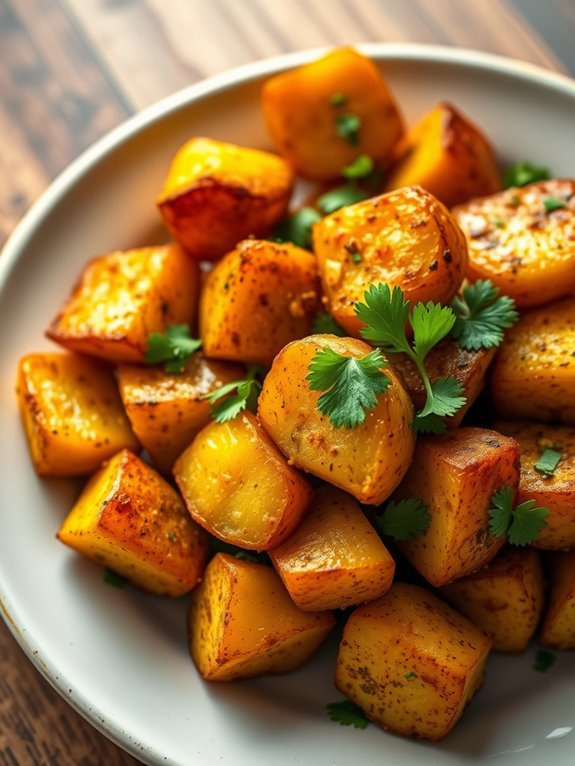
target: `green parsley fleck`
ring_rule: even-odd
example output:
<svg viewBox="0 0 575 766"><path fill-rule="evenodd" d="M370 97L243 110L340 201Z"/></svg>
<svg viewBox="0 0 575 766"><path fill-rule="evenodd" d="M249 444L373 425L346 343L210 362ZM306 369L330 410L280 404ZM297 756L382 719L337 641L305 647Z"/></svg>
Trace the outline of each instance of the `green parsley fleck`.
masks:
<svg viewBox="0 0 575 766"><path fill-rule="evenodd" d="M352 726L359 729L364 729L369 725L370 721L359 707L349 700L328 704L326 707L329 718L333 721L345 726Z"/></svg>
<svg viewBox="0 0 575 766"><path fill-rule="evenodd" d="M374 163L371 157L365 154L361 154L351 163L342 169L342 174L344 177L352 180L365 178L371 174L374 169Z"/></svg>
<svg viewBox="0 0 575 766"><path fill-rule="evenodd" d="M203 396L212 406L211 413L214 420L219 423L224 423L237 417L243 410L247 409L253 412L257 411L257 402L262 386L260 379L263 375L263 368L259 365L252 365L248 371L245 379L231 382L223 385L212 392Z"/></svg>
<svg viewBox="0 0 575 766"><path fill-rule="evenodd" d="M356 203L365 199L369 198L370 194L360 189L356 185L346 184L335 188L323 194L317 199L316 204L320 211L326 215L342 208Z"/></svg>
<svg viewBox="0 0 575 766"><path fill-rule="evenodd" d="M566 202L563 200L552 196L548 196L543 198L543 204L546 214L566 207Z"/></svg>
<svg viewBox="0 0 575 766"><path fill-rule="evenodd" d="M495 219L493 222L495 227L500 228L504 228L505 226L505 222L501 219Z"/></svg>
<svg viewBox="0 0 575 766"><path fill-rule="evenodd" d="M114 587L119 588L123 588L127 585L128 581L125 577L110 569L105 569L103 575L103 581L107 584Z"/></svg>
<svg viewBox="0 0 575 766"><path fill-rule="evenodd" d="M164 333L154 332L148 337L145 361L149 364L163 363L165 372L171 374L181 374L190 358L202 345L202 340L191 338L188 325L170 325Z"/></svg>
<svg viewBox="0 0 575 766"><path fill-rule="evenodd" d="M336 108L344 106L347 102L347 98L344 94L340 92L335 92L330 98L330 105L332 108Z"/></svg>
<svg viewBox="0 0 575 766"><path fill-rule="evenodd" d="M542 507L536 507L536 500L528 500L513 508L513 489L509 486L505 486L496 492L490 499L491 506L488 512L490 520L489 525L490 534L495 537L500 537L507 535L509 544L520 546L524 546L533 542L537 539L540 530L546 526L546 518L549 514L549 509Z"/></svg>
<svg viewBox="0 0 575 766"><path fill-rule="evenodd" d="M381 532L397 541L407 541L424 534L430 525L431 517L426 506L420 498L412 497L396 501L389 502L382 514L376 516L376 523Z"/></svg>
<svg viewBox="0 0 575 766"><path fill-rule="evenodd" d="M357 115L349 113L337 115L336 122L336 131L339 136L347 141L351 145L356 147L359 143L359 133L361 125L361 120Z"/></svg>
<svg viewBox="0 0 575 766"><path fill-rule="evenodd" d="M410 671L404 674L404 678L408 680L412 680L418 678L417 674L413 671Z"/></svg>
<svg viewBox="0 0 575 766"><path fill-rule="evenodd" d="M504 336L504 330L513 326L519 318L513 299L507 296L501 296L490 280L479 280L463 289L462 295L458 296L452 301L451 306L456 318L451 334L458 340L461 347L470 351L474 351L484 348L494 348L500 345Z"/></svg>
<svg viewBox="0 0 575 766"><path fill-rule="evenodd" d="M300 209L297 213L284 219L278 223L274 232L274 239L279 242L291 242L302 248L311 249L311 234L312 226L321 219L321 215L314 209L309 207L305 207Z"/></svg>
<svg viewBox="0 0 575 766"><path fill-rule="evenodd" d="M556 662L556 655L546 650L538 650L535 657L533 667L535 671L543 673L548 671Z"/></svg>
<svg viewBox="0 0 575 766"><path fill-rule="evenodd" d="M521 162L514 165L508 169L505 175L504 184L504 188L522 186L542 180L547 180L551 177L548 169L544 167L537 167L527 162Z"/></svg>
<svg viewBox="0 0 575 766"><path fill-rule="evenodd" d="M562 456L560 452L550 448L545 448L538 461L534 465L534 469L548 477L553 476Z"/></svg>

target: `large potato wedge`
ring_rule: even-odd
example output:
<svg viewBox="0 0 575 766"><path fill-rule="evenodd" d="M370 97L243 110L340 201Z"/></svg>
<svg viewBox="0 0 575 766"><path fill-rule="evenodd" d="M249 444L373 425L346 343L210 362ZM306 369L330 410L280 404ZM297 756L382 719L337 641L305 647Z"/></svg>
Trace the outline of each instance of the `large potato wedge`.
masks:
<svg viewBox="0 0 575 766"><path fill-rule="evenodd" d="M575 549L567 552L555 552L549 559L551 578L551 584L548 608L544 618L539 638L541 644L558 649L575 649Z"/></svg>

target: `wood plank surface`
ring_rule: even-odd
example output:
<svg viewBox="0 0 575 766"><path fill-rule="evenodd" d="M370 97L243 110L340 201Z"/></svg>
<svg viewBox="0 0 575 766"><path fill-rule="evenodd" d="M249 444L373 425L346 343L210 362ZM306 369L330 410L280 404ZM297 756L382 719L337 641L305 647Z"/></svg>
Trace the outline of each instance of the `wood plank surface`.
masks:
<svg viewBox="0 0 575 766"><path fill-rule="evenodd" d="M506 55L575 75L575 3L571 0L483 0L479 2L448 0L270 0L0 0L0 245L21 216L60 170L96 139L133 112L186 85L238 65L290 51L362 41L405 41L465 47ZM61 766L124 766L137 762L105 739L67 705L30 664L4 626L0 624L0 766L56 765Z"/></svg>

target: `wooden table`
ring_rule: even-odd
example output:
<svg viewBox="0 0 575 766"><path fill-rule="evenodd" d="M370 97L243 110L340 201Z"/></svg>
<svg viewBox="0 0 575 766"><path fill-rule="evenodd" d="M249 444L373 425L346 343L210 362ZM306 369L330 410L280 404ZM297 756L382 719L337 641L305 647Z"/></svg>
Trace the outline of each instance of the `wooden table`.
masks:
<svg viewBox="0 0 575 766"><path fill-rule="evenodd" d="M571 0L466 0L209 0L0 0L0 246L21 216L61 169L97 138L131 114L171 92L210 75L250 61L310 47L368 41L405 41L466 47L506 55L575 75L575 2ZM0 766L39 764L63 766L112 766L138 763L99 734L60 698L32 667L4 626L0 624Z"/></svg>

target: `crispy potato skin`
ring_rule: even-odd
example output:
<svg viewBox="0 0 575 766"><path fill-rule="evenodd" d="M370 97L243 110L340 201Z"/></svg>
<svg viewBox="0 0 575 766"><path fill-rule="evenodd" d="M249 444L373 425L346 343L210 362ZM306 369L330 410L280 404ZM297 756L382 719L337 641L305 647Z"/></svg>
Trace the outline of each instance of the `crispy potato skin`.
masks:
<svg viewBox="0 0 575 766"><path fill-rule="evenodd" d="M272 562L295 604L305 610L318 610L344 608L373 600L384 594L391 586L395 569L394 560L354 499L340 490L330 486L325 486L317 490L309 513L291 536L281 545L270 552Z"/></svg>
<svg viewBox="0 0 575 766"><path fill-rule="evenodd" d="M539 637L540 644L557 649L575 649L575 550L564 552L556 552L548 558L551 577L551 586L548 606Z"/></svg>
<svg viewBox="0 0 575 766"><path fill-rule="evenodd" d="M168 326L181 323L195 324L200 278L198 266L176 245L168 245L123 251L115 251L95 258L85 268L67 301L49 326L46 336L67 348L113 362L144 362L148 337L154 332L164 332Z"/></svg>
<svg viewBox="0 0 575 766"><path fill-rule="evenodd" d="M271 153L199 137L189 140L175 155L157 203L164 222L174 238L196 261L211 261L219 258L248 236L265 237L286 212L293 187L293 172L285 160Z"/></svg>
<svg viewBox="0 0 575 766"><path fill-rule="evenodd" d="M512 297L519 308L529 308L550 302L575 291L575 180L549 180L517 188L512 188L491 196L473 200L454 209L453 213L468 240L469 250L468 278L472 281L480 278L489 279L505 294ZM557 198L565 203L565 207L547 213L544 204L545 198Z"/></svg>
<svg viewBox="0 0 575 766"><path fill-rule="evenodd" d="M223 258L207 276L200 302L200 334L207 357L270 365L281 348L289 342L309 334L313 320L319 307L320 286L315 255L292 244L280 244L267 241L245 240Z"/></svg>
<svg viewBox="0 0 575 766"><path fill-rule="evenodd" d="M208 538L202 529L191 520L178 493L149 466L128 450L123 450L106 463L89 481L79 499L64 521L57 535L62 542L98 564L110 568L143 589L158 595L179 596L191 590L201 577L208 554Z"/></svg>
<svg viewBox="0 0 575 766"><path fill-rule="evenodd" d="M392 382L385 392L379 396L377 406L366 414L365 422L352 429L335 428L316 406L321 393L310 389L306 377L310 363L317 352L328 347L337 353L361 359L374 349L363 341L329 335L313 335L287 345L278 355L264 381L258 404L258 413L263 426L291 463L345 490L362 503L377 505L384 501L400 482L410 464L416 439L411 428L413 409L408 395L390 366L386 367L385 372Z"/></svg>
<svg viewBox="0 0 575 766"><path fill-rule="evenodd" d="M524 312L514 327L508 330L495 358L490 378L490 388L495 406L502 416L509 419L525 419L575 425L575 364L573 338L575 330L575 298L569 297L551 305Z"/></svg>
<svg viewBox="0 0 575 766"><path fill-rule="evenodd" d="M505 548L486 566L477 572L440 588L440 595L462 614L493 639L493 650L517 653L525 651L539 623L544 608L544 578L539 553L532 549Z"/></svg>
<svg viewBox="0 0 575 766"><path fill-rule="evenodd" d="M469 621L430 593L415 585L396 583L382 598L357 608L350 617L345 627L337 659L335 685L342 693L359 706L370 719L386 730L406 736L413 736L436 741L444 738L460 718L465 707L482 684L486 659L490 650L491 640Z"/></svg>
<svg viewBox="0 0 575 766"><path fill-rule="evenodd" d="M453 430L441 436L419 437L411 466L394 496L396 498L418 497L425 503L431 516L430 524L426 533L412 540L398 543L399 548L418 571L434 586L440 586L478 570L492 559L503 545L505 538L490 536L488 511L491 495L504 486L510 486L516 491L519 479L519 448L515 440L488 429L467 427Z"/></svg>
<svg viewBox="0 0 575 766"><path fill-rule="evenodd" d="M291 600L280 579L270 566L238 560L228 554L217 553L209 564L202 582L192 595L188 624L189 645L193 660L204 679L211 681L227 681L270 673L284 673L295 669L304 663L316 650L336 623L332 612L303 612Z"/></svg>
<svg viewBox="0 0 575 766"><path fill-rule="evenodd" d="M73 476L93 473L107 459L123 448L138 450L139 445L124 411L111 368L98 361L74 353L30 353L20 360L18 368L17 395L32 459L36 472L42 476Z"/></svg>
<svg viewBox="0 0 575 766"><path fill-rule="evenodd" d="M451 214L437 199L420 187L414 186L400 189L343 208L327 216L313 226L313 247L318 259L319 270L328 308L338 323L352 335L358 337L361 324L354 311L355 303L363 300L364 293L370 285L382 282L401 287L410 303L434 301L448 304L458 291L467 267L467 247L464 236Z"/></svg>
<svg viewBox="0 0 575 766"><path fill-rule="evenodd" d="M312 490L304 478L288 464L253 414L249 412L243 412L234 419L222 424L214 422L204 428L179 458L174 467L174 475L192 518L213 535L226 542L248 549L268 550L278 545L291 534L307 510L312 497Z"/></svg>
<svg viewBox="0 0 575 766"><path fill-rule="evenodd" d="M298 174L308 179L327 180L340 178L342 169L361 154L367 154L380 164L387 164L393 148L403 133L403 121L391 92L374 63L351 48L340 48L319 59L301 67L268 79L262 90L262 109L269 132L279 152L288 159ZM356 115L361 121L356 144L337 134L337 118L347 114ZM340 93L346 101L340 106L333 106L330 99Z"/></svg>
<svg viewBox="0 0 575 766"><path fill-rule="evenodd" d="M501 189L501 178L493 148L481 130L449 103L443 102L435 107L403 137L393 152L393 165L385 187L386 191L416 184L421 185L449 208L475 197L493 194Z"/></svg>

